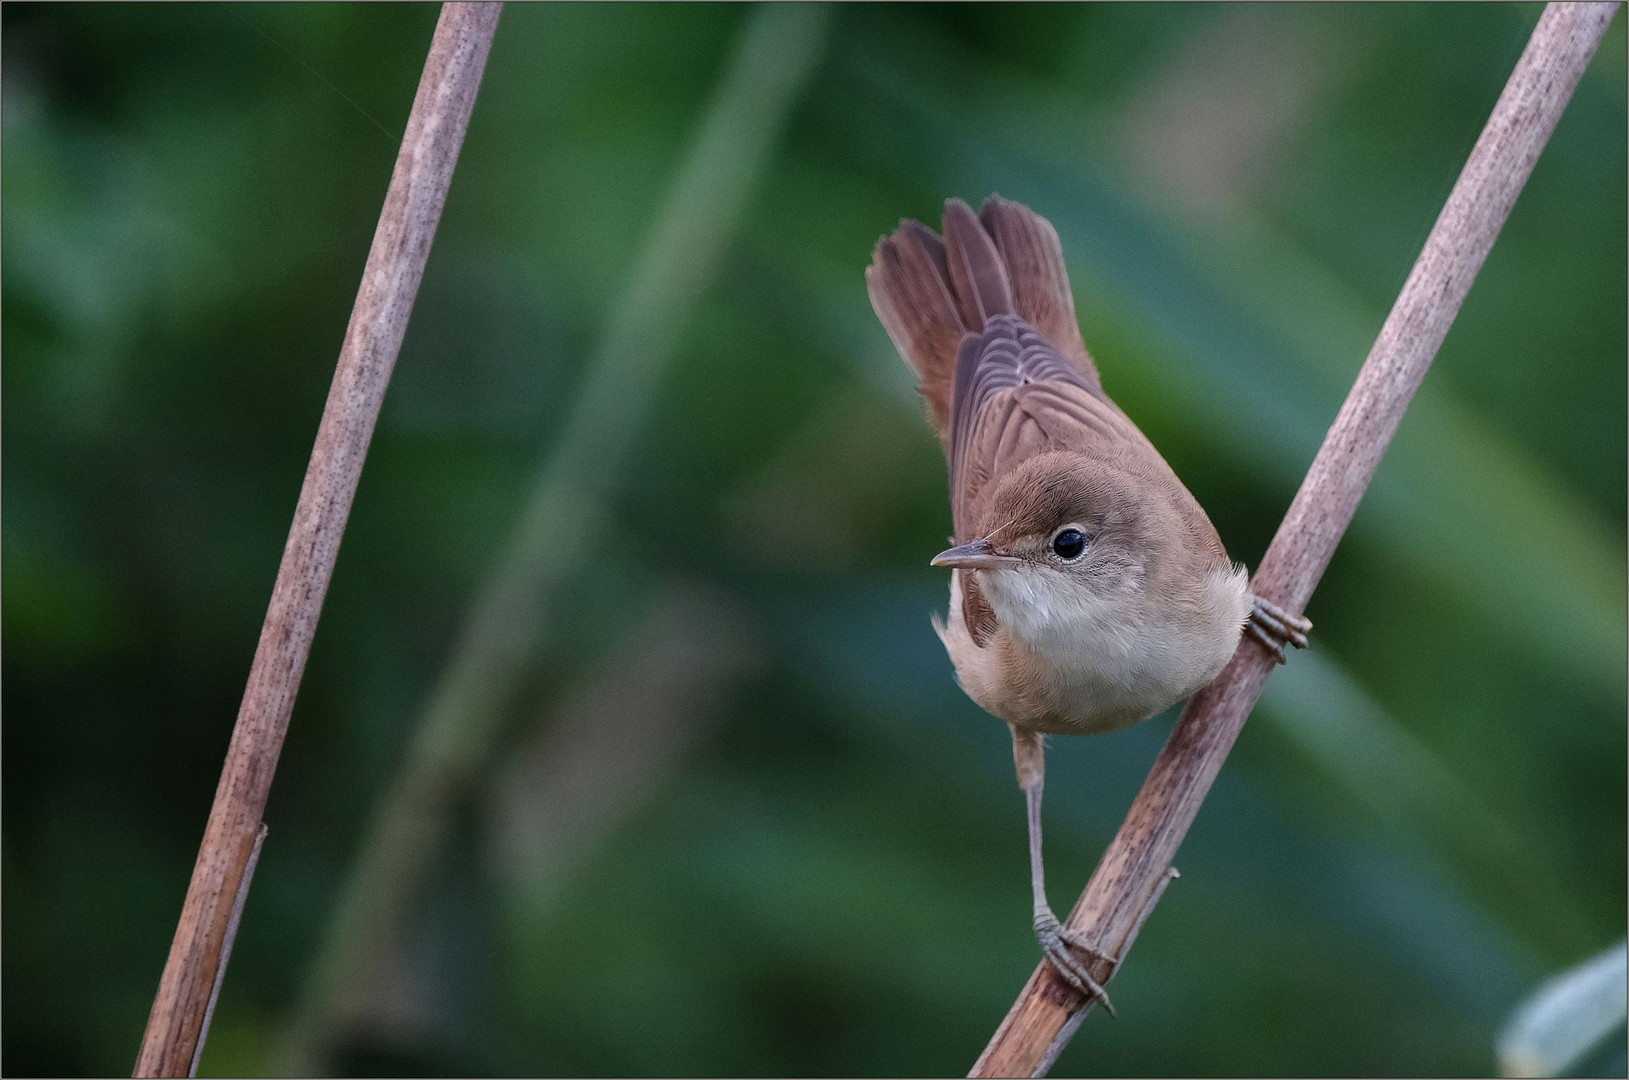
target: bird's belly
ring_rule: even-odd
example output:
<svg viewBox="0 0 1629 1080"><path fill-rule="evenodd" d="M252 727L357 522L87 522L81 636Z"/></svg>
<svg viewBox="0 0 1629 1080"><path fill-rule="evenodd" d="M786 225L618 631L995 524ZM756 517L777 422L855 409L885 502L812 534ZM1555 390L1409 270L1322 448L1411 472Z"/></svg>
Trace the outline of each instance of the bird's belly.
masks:
<svg viewBox="0 0 1629 1080"><path fill-rule="evenodd" d="M1123 658L1101 656L1056 658L1033 652L1026 687L1012 686L1011 698L1020 705L1018 717L1013 722L1032 729L1055 734L1093 734L1114 731L1149 718L1198 688L1187 665L1125 663Z"/></svg>

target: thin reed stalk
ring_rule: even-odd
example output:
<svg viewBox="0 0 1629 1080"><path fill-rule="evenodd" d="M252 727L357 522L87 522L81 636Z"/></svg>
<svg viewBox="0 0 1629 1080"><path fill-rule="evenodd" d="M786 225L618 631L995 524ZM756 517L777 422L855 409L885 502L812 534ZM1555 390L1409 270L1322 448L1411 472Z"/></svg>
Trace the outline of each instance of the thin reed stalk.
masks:
<svg viewBox="0 0 1629 1080"><path fill-rule="evenodd" d="M442 8L376 230L320 424L180 920L154 1001L134 1072L135 1076L183 1076L195 1069L247 890L270 788L370 440L407 325L456 164L501 9L499 4L449 3Z"/></svg>

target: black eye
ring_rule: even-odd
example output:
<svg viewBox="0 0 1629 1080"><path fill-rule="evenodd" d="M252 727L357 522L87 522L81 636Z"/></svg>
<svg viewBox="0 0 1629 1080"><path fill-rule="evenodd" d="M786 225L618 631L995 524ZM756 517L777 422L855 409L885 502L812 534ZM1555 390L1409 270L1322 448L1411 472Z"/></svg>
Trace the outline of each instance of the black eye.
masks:
<svg viewBox="0 0 1629 1080"><path fill-rule="evenodd" d="M1066 528L1058 533L1053 539L1052 548L1059 557L1067 561L1072 561L1078 558L1084 552L1087 541L1083 533L1073 528Z"/></svg>

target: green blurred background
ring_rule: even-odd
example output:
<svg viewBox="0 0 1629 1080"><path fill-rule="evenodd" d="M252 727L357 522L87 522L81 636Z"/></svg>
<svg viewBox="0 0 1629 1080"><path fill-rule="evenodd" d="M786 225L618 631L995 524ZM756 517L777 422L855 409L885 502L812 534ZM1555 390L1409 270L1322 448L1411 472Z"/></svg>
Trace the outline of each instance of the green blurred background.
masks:
<svg viewBox="0 0 1629 1080"><path fill-rule="evenodd" d="M873 242L905 215L936 222L942 199L1002 192L1051 218L1063 238L1086 338L1113 393L1208 508L1235 559L1259 560L1540 12L1526 5L805 7L513 6L504 14L431 261L371 451L266 816L270 827L201 1073L963 1074L1034 965L1022 815L1005 729L960 696L927 617L945 605L946 577L926 564L949 530L942 460L862 284ZM5 6L3 13L4 1072L117 1075L130 1069L178 913L317 422L437 10L431 6ZM1056 1074L1475 1074L1490 1071L1500 1023L1539 981L1625 934L1625 33L1620 15L1532 177L1310 608L1315 645L1276 674L1177 861L1182 870L1113 987L1121 1018L1090 1017ZM1054 905L1072 903L1171 726L1169 715L1111 737L1056 741L1049 762L1047 856ZM1622 1040L1578 1069L1623 1075Z"/></svg>

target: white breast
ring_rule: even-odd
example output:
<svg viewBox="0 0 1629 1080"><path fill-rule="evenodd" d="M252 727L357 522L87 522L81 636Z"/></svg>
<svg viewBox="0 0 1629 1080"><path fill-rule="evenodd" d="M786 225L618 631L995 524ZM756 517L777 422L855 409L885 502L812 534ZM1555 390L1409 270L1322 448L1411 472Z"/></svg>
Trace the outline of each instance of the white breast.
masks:
<svg viewBox="0 0 1629 1080"><path fill-rule="evenodd" d="M1107 732L1144 719L1193 693L1216 676L1234 652L1249 607L1247 577L1242 567L1223 567L1207 577L1194 595L1152 612L1142 601L1141 589L1127 596L1102 596L1080 588L1043 569L1024 567L998 571L978 571L981 584L1003 631L983 649L974 644L962 624L960 587L953 574L949 624L940 632L966 693L989 712L1018 726L1059 733Z"/></svg>

